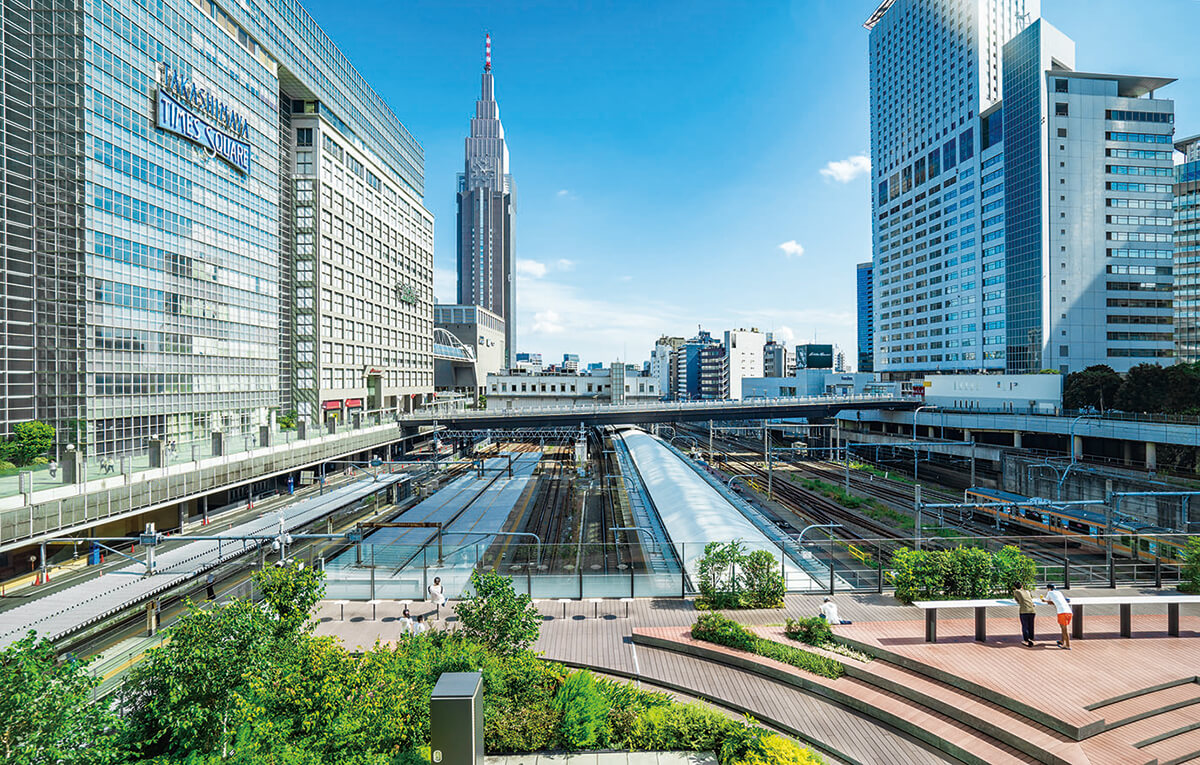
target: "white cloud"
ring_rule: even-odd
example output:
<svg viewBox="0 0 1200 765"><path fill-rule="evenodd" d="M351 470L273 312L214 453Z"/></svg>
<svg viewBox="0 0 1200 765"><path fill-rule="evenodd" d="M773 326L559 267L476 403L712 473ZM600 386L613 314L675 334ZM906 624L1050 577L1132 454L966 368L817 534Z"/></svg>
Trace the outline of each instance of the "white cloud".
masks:
<svg viewBox="0 0 1200 765"><path fill-rule="evenodd" d="M556 196L562 198L571 196L571 192L567 189L561 189L557 192Z"/></svg>
<svg viewBox="0 0 1200 765"><path fill-rule="evenodd" d="M823 177L842 183L847 183L861 175L869 173L871 166L869 157L865 155L855 155L842 160L830 161L819 172Z"/></svg>
<svg viewBox="0 0 1200 765"><path fill-rule="evenodd" d="M778 245L778 247L788 258L795 257L799 257L803 255L805 251L803 246L793 239Z"/></svg>
<svg viewBox="0 0 1200 765"><path fill-rule="evenodd" d="M795 333L793 329L786 325L782 325L773 330L772 333L775 340L789 346L795 342Z"/></svg>
<svg viewBox="0 0 1200 765"><path fill-rule="evenodd" d="M558 334L563 332L565 328L563 325L561 317L556 311L550 310L536 312L534 315L534 322L532 327L533 333L544 334Z"/></svg>
<svg viewBox="0 0 1200 765"><path fill-rule="evenodd" d="M543 263L539 261L526 259L518 259L516 262L516 271L518 275L533 278L542 278L547 274L548 270L547 266Z"/></svg>
<svg viewBox="0 0 1200 765"><path fill-rule="evenodd" d="M568 271L573 270L575 263L574 261L567 259L558 259L555 263L556 269L560 271Z"/></svg>

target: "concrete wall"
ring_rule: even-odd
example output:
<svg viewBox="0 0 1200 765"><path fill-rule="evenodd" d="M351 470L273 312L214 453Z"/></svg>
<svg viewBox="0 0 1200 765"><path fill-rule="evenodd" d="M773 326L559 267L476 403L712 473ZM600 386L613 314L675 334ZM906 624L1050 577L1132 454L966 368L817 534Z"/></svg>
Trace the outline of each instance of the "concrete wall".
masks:
<svg viewBox="0 0 1200 765"><path fill-rule="evenodd" d="M925 400L928 405L957 409L978 409L988 411L1040 412L1052 413L1061 408L1063 376L1056 374L996 375L930 375L925 377Z"/></svg>

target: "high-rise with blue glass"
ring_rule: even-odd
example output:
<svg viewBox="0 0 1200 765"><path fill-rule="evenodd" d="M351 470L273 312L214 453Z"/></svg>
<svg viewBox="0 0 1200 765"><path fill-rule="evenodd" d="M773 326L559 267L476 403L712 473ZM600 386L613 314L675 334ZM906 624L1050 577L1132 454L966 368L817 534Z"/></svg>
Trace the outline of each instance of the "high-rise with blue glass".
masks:
<svg viewBox="0 0 1200 765"><path fill-rule="evenodd" d="M1168 203L1173 103L1154 96L1170 79L1077 72L1072 41L1040 18L1038 0L885 0L870 18L874 313L874 370L899 378L931 371L1075 371L1094 364L1109 364L1120 372L1140 362L1162 363L1171 357L1171 263L1167 217L1153 213Z"/></svg>
<svg viewBox="0 0 1200 765"><path fill-rule="evenodd" d="M324 411L405 407L432 392L432 218L423 205L423 150L395 115L298 3L291 0L161 0L2 0L5 29L30 45L8 47L3 60L4 100L26 98L31 121L7 104L0 146L8 182L21 186L24 166L32 164L32 195L22 191L4 211L5 258L21 267L3 285L5 311L20 321L9 333L0 371L13 398L5 416L9 422L33 416L55 424L61 441L79 444L89 453L110 454L140 448L147 438L206 439L210 431L251 432L278 408L316 419ZM32 247L22 231L32 213Z"/></svg>
<svg viewBox="0 0 1200 765"><path fill-rule="evenodd" d="M857 264L856 271L857 344L857 372L874 372L873 348L874 332L874 309L873 266L871 262Z"/></svg>
<svg viewBox="0 0 1200 765"><path fill-rule="evenodd" d="M1175 166L1174 233L1174 308L1176 356L1178 361L1189 363L1200 361L1200 134L1176 141L1173 147L1184 155L1184 162Z"/></svg>

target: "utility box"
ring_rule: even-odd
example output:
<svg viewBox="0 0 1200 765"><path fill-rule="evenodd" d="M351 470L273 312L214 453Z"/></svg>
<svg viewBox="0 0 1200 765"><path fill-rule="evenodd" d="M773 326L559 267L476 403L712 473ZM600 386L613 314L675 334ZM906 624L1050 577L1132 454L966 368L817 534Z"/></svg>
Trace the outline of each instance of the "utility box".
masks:
<svg viewBox="0 0 1200 765"><path fill-rule="evenodd" d="M443 673L439 678L432 693L430 709L431 759L433 764L460 765L483 765L484 761L482 674L477 672L461 673Z"/></svg>

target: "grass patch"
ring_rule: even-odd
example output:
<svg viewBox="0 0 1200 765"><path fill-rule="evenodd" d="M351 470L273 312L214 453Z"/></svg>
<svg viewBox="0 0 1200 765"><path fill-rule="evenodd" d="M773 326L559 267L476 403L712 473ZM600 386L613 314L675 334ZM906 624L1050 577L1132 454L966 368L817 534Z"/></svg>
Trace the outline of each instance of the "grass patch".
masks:
<svg viewBox="0 0 1200 765"><path fill-rule="evenodd" d="M791 665L808 672L831 679L836 679L845 674L845 668L839 661L757 636L738 623L719 613L705 613L693 626L691 632L693 638L749 652Z"/></svg>

